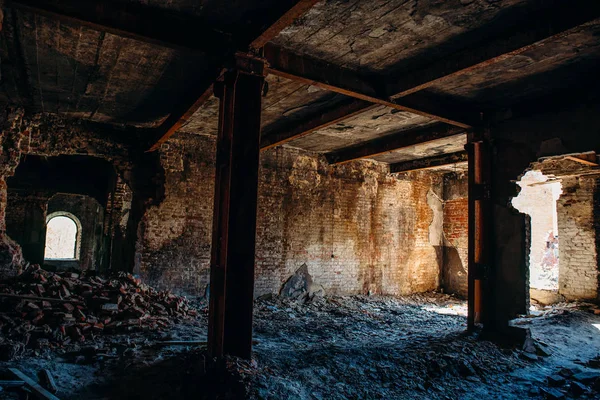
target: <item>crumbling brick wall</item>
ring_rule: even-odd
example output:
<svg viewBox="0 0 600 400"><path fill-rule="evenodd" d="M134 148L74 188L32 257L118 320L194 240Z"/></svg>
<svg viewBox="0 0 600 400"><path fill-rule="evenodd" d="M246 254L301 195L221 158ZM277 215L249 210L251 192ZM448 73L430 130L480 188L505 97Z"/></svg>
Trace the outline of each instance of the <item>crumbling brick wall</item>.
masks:
<svg viewBox="0 0 600 400"><path fill-rule="evenodd" d="M597 180L588 176L579 178L566 178L562 180L563 192L557 203L558 224L560 241L559 248L559 293L569 299L596 299L598 295L598 266L596 244L596 231L594 211L594 194L597 189Z"/></svg>
<svg viewBox="0 0 600 400"><path fill-rule="evenodd" d="M44 256L45 220L49 195L45 193L14 191L9 190L8 195L6 218L6 224L7 234L21 246L23 255L27 261L34 263L42 263Z"/></svg>
<svg viewBox="0 0 600 400"><path fill-rule="evenodd" d="M385 165L366 162L355 162L332 168L320 157L298 150L278 148L262 155L259 192L256 294L277 292L282 283L305 262L316 283L321 283L329 293L369 293L403 294L436 289L439 282L439 266L435 247L429 240L429 230L434 213L427 202L427 195L432 186L441 187L441 181L436 175L425 172L404 174L397 177L390 176Z"/></svg>
<svg viewBox="0 0 600 400"><path fill-rule="evenodd" d="M210 261L210 254L214 183L215 143L214 138L183 134L177 134L160 148L160 160L165 172L165 197L160 205L149 208L145 214L140 225L135 269L147 282L176 291L185 293L202 294L209 280L208 270Z"/></svg>
<svg viewBox="0 0 600 400"><path fill-rule="evenodd" d="M449 173L444 176L444 210L443 219L444 245L442 282L442 286L446 292L456 294L466 298L468 294L468 278L467 274L468 268L468 181L466 173Z"/></svg>
<svg viewBox="0 0 600 400"><path fill-rule="evenodd" d="M322 284L329 293L375 293L402 294L436 289L439 284L440 258L428 236L434 213L427 202L427 194L434 189L441 198L441 177L426 171L391 177L386 165L367 162L356 162L337 167L330 167L322 156L298 150L281 147L261 154L258 210L255 294L276 293L284 282L305 262L316 283ZM202 294L208 282L213 200L215 137L179 134L161 148L161 162L165 171L165 200L159 205L148 210L143 219L138 247L137 269L151 284L193 294Z"/></svg>
<svg viewBox="0 0 600 400"><path fill-rule="evenodd" d="M111 261L118 261L118 269L132 269L138 223L144 208L161 199L160 193L162 184L159 178L147 174L160 175L160 171L155 170L152 155L146 155L135 137L122 133L117 134L108 130L95 128L80 121L67 120L51 114L38 114L25 117L22 110L18 109L1 116L0 151L0 275L15 274L23 262L20 248L6 233L6 208L8 200L6 178L13 175L22 155L52 156L65 155L89 156L104 159L111 163L123 183L131 187L137 186L137 197L132 193L128 202L136 211L136 218L130 218L130 214L122 206L115 215L119 216L114 233L117 240L113 240ZM126 201L119 203L119 206L126 205ZM156 193L151 192L156 188Z"/></svg>

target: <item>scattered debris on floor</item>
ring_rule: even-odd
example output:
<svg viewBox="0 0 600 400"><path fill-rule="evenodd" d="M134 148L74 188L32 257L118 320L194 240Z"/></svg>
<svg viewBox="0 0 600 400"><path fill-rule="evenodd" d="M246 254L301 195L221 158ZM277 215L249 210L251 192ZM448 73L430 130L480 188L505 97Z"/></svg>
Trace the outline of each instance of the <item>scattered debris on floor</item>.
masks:
<svg viewBox="0 0 600 400"><path fill-rule="evenodd" d="M523 348L503 348L466 332L466 303L449 295L430 293L396 298L368 296L300 297L264 296L256 301L254 355L251 362L229 357L226 361L226 373L216 371L204 352L206 336L206 302L186 302L187 312L176 313L167 327L154 330L141 329L90 336L89 340L55 347L36 356L31 352L13 362L0 362L1 379L19 380L8 372L8 368L16 368L62 400L139 399L149 400L194 397L232 399L349 399L383 398L398 399L479 399L483 397L503 399L599 399L600 368L600 316L590 312L594 306L571 303L545 309L535 317L530 316L515 321L531 330L532 341ZM4 397L22 390L6 387L0 399L17 397ZM124 275L117 279L139 289L129 276ZM195 319L188 311L193 309L201 310ZM120 304L126 305L129 300L123 299ZM72 293L72 300L81 300Z"/></svg>
<svg viewBox="0 0 600 400"><path fill-rule="evenodd" d="M262 399L295 398L300 399L392 398L397 399L479 399L483 397L500 399L535 398L541 399L564 392L565 398L598 398L594 381L585 383L573 378L565 379L564 384L552 386L548 380L548 368L562 363L569 355L554 352L553 338L544 338L545 342L539 343L537 336L548 328L533 327L534 341L533 354L521 348L503 348L466 333L466 302L437 292L396 298L359 296L331 297L310 302L293 300L281 297L264 298L257 303L255 317L255 336L260 344L255 347L256 370L240 373L245 377L251 398ZM588 327L587 321L568 328L575 335ZM587 315L600 322L598 317L573 308L564 312ZM598 351L600 343L600 332L591 339ZM563 314L557 310L548 313L548 320Z"/></svg>
<svg viewBox="0 0 600 400"><path fill-rule="evenodd" d="M83 343L93 339L99 334L155 330L161 328L165 328L179 319L197 316L197 310L191 307L187 299L170 293L156 290L142 283L131 274L121 273L110 279L105 279L95 276L83 276L72 272L55 273L44 270L33 264L17 277L0 282L0 360L8 361L22 354L27 349L41 350L64 346L74 342Z"/></svg>

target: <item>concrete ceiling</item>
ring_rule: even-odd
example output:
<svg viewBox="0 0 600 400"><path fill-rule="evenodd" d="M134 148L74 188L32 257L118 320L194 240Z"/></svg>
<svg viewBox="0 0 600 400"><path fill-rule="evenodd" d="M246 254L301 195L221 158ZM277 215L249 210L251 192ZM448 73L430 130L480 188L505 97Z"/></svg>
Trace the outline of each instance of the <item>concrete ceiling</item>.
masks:
<svg viewBox="0 0 600 400"><path fill-rule="evenodd" d="M173 112L173 107L190 88L200 84L215 71L213 60L205 54L151 44L21 9L8 9L0 42L1 73L0 100L4 105L22 105L35 112L49 112L103 123L155 129ZM336 68L343 67L360 74L382 93L388 84L452 56L459 51L482 45L501 31L521 29L523 22L531 20L531 11L548 3L535 0L455 0L436 2L392 0L334 0L320 2L275 37L271 43L300 56L307 56ZM440 110L465 109L478 113L546 96L565 86L584 89L595 76L600 55L600 21L594 20L518 52L437 81L417 93L401 98L397 102L425 99ZM289 141L286 145L322 153L326 153L432 125L438 121L433 117L379 105ZM232 37L255 35L265 28L267 14L274 9L284 10L295 2L288 0L239 1L191 0L158 1L122 0L118 3L165 10L178 18L194 18ZM269 74L262 106L262 126L271 131L299 124L347 102L349 97L300 81ZM416 145L372 157L376 161L391 163L458 151L465 144L453 137ZM211 96L179 130L190 133L215 135L217 130L218 100Z"/></svg>

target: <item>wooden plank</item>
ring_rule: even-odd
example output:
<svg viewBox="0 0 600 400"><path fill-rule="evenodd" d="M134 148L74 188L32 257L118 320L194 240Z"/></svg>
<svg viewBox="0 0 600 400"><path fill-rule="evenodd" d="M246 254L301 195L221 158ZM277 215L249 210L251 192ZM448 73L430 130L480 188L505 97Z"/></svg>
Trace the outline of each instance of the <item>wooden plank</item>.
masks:
<svg viewBox="0 0 600 400"><path fill-rule="evenodd" d="M458 152L434 156L426 158L413 160L391 164L390 169L390 173L400 173L421 170L433 168L441 166L454 164L468 161L467 151Z"/></svg>
<svg viewBox="0 0 600 400"><path fill-rule="evenodd" d="M16 368L9 368L9 371L15 375L16 377L25 382L28 387L37 397L48 400L58 400L60 399L45 389L39 384Z"/></svg>
<svg viewBox="0 0 600 400"><path fill-rule="evenodd" d="M527 8L530 12L523 12L520 20L515 20L513 14L506 14L503 21L496 21L496 25L507 26L500 34L482 41L479 45L465 49L428 65L417 68L409 72L405 71L388 79L387 94L394 99L403 97L453 78L481 69L523 53L537 47L541 47L549 42L564 38L579 26L593 21L600 17L600 3L583 0L576 0L572 2L539 1ZM535 18L530 17L535 14Z"/></svg>
<svg viewBox="0 0 600 400"><path fill-rule="evenodd" d="M401 148L415 145L453 136L461 137L465 131L461 128L440 124L436 124L433 126L407 131L402 131L355 146L324 154L330 164L340 164L360 159L371 157Z"/></svg>
<svg viewBox="0 0 600 400"><path fill-rule="evenodd" d="M0 380L0 387L5 388L3 389L10 388L17 388L21 387L25 385L25 382L21 380Z"/></svg>
<svg viewBox="0 0 600 400"><path fill-rule="evenodd" d="M251 42L249 46L251 50L256 50L264 46L284 29L291 24L298 18L306 12L320 0L299 0L278 19L270 26L266 29L255 39Z"/></svg>
<svg viewBox="0 0 600 400"><path fill-rule="evenodd" d="M401 111L405 111L464 128L470 128L473 120L477 119L477 112L462 111L458 116L451 113L452 107L446 104L434 109L424 107L421 99L415 103L413 99L402 99L402 103L390 99L378 93L374 86L366 79L354 71L312 58L295 54L285 49L269 43L264 48L264 55L269 64L268 72L275 75L290 79L372 103L387 106Z"/></svg>
<svg viewBox="0 0 600 400"><path fill-rule="evenodd" d="M52 375L49 370L44 368L39 371L38 372L38 377L40 382L47 390L53 394L55 394L58 392L58 388L55 381L53 376Z"/></svg>
<svg viewBox="0 0 600 400"><path fill-rule="evenodd" d="M300 121L292 120L283 124L277 122L269 126L264 127L261 138L261 150L266 150L271 148L305 136L313 132L335 124L338 122L372 109L378 106L366 101L351 98L343 102L325 110L320 110L316 115Z"/></svg>
<svg viewBox="0 0 600 400"><path fill-rule="evenodd" d="M586 159L575 156L566 156L565 159L566 159L580 163L588 166L597 167L598 165L598 163L590 161ZM595 154L594 157L595 159Z"/></svg>
<svg viewBox="0 0 600 400"><path fill-rule="evenodd" d="M2 297L22 299L29 300L40 301L59 302L66 303L81 304L85 304L79 300L63 299L53 298L41 297L30 295L24 295L5 293L0 293L0 298Z"/></svg>

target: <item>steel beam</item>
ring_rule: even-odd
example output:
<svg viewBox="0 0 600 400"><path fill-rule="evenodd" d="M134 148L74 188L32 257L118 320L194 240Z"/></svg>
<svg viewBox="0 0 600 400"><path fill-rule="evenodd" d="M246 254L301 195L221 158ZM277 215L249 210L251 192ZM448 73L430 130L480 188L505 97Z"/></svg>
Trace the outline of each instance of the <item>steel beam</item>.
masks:
<svg viewBox="0 0 600 400"><path fill-rule="evenodd" d="M268 73L338 93L361 100L390 107L402 111L409 112L460 127L465 128L471 128L471 120L477 120L478 113L473 110L455 110L451 104L437 104L434 98L422 96L408 98L395 101L380 93L368 79L352 70L309 57L296 54L275 45L269 44L264 47L264 54L269 63Z"/></svg>
<svg viewBox="0 0 600 400"><path fill-rule="evenodd" d="M264 65L261 60L239 57L236 69L225 74L223 83L217 83L216 93L220 99L219 126L217 149L211 265L208 346L211 356L219 358L229 355L250 359L252 348L252 326L256 224L260 136L261 103L264 80Z"/></svg>
<svg viewBox="0 0 600 400"><path fill-rule="evenodd" d="M490 324L493 318L491 314L492 306L490 302L494 300L494 286L491 281L492 277L491 267L492 263L491 257L492 245L490 234L493 228L491 224L491 163L489 142L484 136L482 131L469 134L466 147L468 154L468 286L468 311L467 324L469 330L473 330L477 323Z"/></svg>

